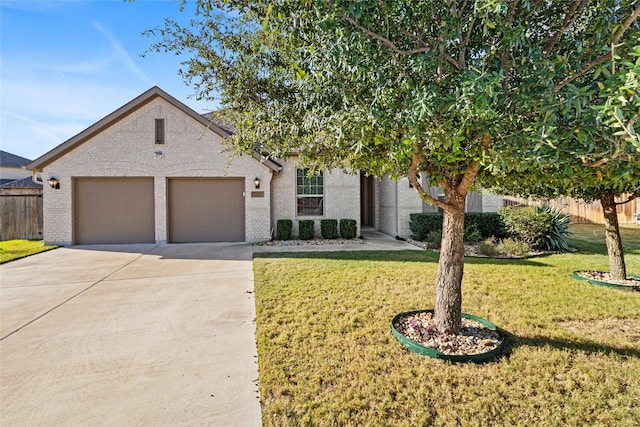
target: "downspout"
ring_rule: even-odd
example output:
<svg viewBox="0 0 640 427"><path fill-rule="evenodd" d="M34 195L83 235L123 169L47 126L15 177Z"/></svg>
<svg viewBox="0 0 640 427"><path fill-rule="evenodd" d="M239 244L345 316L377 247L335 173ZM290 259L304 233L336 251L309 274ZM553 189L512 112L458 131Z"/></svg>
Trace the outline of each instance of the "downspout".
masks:
<svg viewBox="0 0 640 427"><path fill-rule="evenodd" d="M42 178L38 179L38 174L42 173L41 172L37 170L33 170L32 173L32 180L34 183L42 185L43 183Z"/></svg>

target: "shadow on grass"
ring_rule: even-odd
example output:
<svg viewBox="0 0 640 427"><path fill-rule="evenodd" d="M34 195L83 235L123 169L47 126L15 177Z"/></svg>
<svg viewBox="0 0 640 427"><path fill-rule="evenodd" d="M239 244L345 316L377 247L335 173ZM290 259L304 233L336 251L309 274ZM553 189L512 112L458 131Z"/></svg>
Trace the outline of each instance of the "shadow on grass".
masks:
<svg viewBox="0 0 640 427"><path fill-rule="evenodd" d="M289 252L263 252L254 253L254 258L324 259L331 260L379 261L392 262L427 262L438 263L439 254L435 252L410 250L402 251L355 251L343 250L345 251ZM465 264L486 264L509 265L516 265L542 267L549 266L545 263L539 261L546 256L539 256L534 258L515 259L493 258L465 257Z"/></svg>
<svg viewBox="0 0 640 427"><path fill-rule="evenodd" d="M605 345L591 341L579 340L581 341L571 341L563 339L553 338L543 336L525 337L521 337L513 334L503 329L500 329L503 333L507 342L501 357L509 357L514 349L520 347L549 347L560 350L578 351L588 355L605 354L616 354L622 356L640 358L640 348L629 347L621 346Z"/></svg>

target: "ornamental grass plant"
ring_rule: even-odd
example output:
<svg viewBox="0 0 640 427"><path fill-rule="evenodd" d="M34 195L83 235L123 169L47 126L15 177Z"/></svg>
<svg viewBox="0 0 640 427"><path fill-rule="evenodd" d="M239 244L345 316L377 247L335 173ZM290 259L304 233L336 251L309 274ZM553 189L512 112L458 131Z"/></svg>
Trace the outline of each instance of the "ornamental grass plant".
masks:
<svg viewBox="0 0 640 427"><path fill-rule="evenodd" d="M603 238L593 237L594 227L574 227L570 244L581 252L556 254L521 260L467 258L463 286L463 312L479 315L499 326L507 334L508 346L503 356L483 364L454 364L414 354L398 343L390 331L390 320L400 312L432 307L438 254L429 251L300 253L260 254L254 259L258 349L264 426L358 426L475 425L480 426L637 425L640 415L640 294L595 286L571 279L571 271L583 269L607 270L608 262ZM629 272L640 272L640 228L622 229Z"/></svg>

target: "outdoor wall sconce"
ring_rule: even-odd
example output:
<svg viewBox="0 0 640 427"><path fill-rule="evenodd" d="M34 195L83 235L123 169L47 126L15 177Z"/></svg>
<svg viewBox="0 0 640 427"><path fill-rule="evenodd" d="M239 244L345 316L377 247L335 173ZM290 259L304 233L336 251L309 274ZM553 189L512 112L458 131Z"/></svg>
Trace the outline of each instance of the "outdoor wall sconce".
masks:
<svg viewBox="0 0 640 427"><path fill-rule="evenodd" d="M257 176L254 180L255 189L259 189L260 187L261 181Z"/></svg>
<svg viewBox="0 0 640 427"><path fill-rule="evenodd" d="M59 189L60 187L60 185L59 180L54 177L52 177L46 182L54 189Z"/></svg>

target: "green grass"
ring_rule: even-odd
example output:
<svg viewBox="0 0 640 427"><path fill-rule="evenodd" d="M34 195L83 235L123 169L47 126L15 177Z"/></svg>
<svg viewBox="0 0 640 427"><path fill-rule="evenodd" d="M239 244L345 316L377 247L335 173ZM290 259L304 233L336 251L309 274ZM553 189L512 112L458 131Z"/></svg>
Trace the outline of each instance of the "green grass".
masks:
<svg viewBox="0 0 640 427"><path fill-rule="evenodd" d="M0 264L4 263L38 253L50 250L56 248L56 246L45 246L41 240L11 240L7 241L0 241Z"/></svg>
<svg viewBox="0 0 640 427"><path fill-rule="evenodd" d="M398 312L433 307L437 254L419 251L393 252L354 252L262 254L254 260L260 383L264 426L426 426L556 426L560 425L635 426L640 422L640 294L590 285L571 279L571 271L583 269L608 269L606 250L593 239L586 252L552 255L523 260L466 259L463 293L463 310L494 322L508 334L507 354L485 364L454 364L411 353L397 342L390 332L390 321ZM640 272L640 245L628 245L626 257L629 272ZM640 242L640 229L630 230L624 240Z"/></svg>

